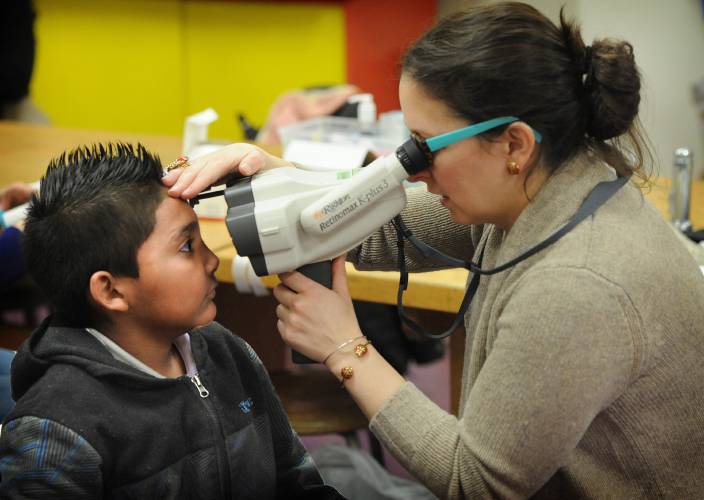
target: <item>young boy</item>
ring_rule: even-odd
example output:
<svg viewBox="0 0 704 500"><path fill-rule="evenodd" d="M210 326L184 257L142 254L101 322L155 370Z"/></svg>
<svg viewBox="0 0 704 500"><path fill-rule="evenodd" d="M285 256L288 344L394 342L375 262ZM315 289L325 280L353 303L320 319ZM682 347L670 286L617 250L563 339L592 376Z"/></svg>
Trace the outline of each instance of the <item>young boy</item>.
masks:
<svg viewBox="0 0 704 500"><path fill-rule="evenodd" d="M214 322L217 258L201 239L197 218L186 202L165 195L160 161L142 148L118 144L77 149L52 161L29 210L25 231L24 249L29 270L52 301L57 313L46 320L16 354L12 369L12 388L17 405L5 421L0 438L1 498L188 498L211 499L248 498L340 498L334 490L323 485L317 470L292 429L261 362L246 342Z"/></svg>

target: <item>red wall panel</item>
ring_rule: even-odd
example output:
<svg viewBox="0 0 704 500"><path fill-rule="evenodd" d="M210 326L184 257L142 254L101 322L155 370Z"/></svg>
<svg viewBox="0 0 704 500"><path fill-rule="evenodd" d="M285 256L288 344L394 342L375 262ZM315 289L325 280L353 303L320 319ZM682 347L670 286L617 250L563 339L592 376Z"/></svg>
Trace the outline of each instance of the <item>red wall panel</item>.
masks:
<svg viewBox="0 0 704 500"><path fill-rule="evenodd" d="M374 94L378 110L381 112L399 108L397 91L400 59L406 48L421 34L434 23L437 13L437 0L348 0L343 3L346 15L347 69L347 80L366 91Z"/></svg>

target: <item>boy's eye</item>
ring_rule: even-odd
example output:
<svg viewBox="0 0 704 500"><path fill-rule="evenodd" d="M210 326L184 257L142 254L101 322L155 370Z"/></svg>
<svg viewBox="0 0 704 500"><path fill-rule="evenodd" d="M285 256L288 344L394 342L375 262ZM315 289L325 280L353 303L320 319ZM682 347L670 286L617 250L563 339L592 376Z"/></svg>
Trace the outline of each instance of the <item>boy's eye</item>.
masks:
<svg viewBox="0 0 704 500"><path fill-rule="evenodd" d="M189 239L179 248L179 252L182 252L191 253L193 249L193 240Z"/></svg>

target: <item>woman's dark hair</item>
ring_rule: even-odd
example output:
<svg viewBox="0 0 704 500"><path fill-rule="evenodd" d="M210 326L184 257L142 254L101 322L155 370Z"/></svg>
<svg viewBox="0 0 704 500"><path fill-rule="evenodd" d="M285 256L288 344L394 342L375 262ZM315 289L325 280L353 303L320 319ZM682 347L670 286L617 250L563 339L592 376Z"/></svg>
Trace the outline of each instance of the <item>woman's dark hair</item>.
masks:
<svg viewBox="0 0 704 500"><path fill-rule="evenodd" d="M33 278L66 320L78 326L98 327L107 321L89 298L89 280L94 271L105 270L115 275L138 277L137 250L152 232L155 224L155 212L165 195L161 182L162 168L159 159L151 154L142 145L109 144L77 148L51 161L40 185L40 191L30 202L23 239L23 249L28 269Z"/></svg>
<svg viewBox="0 0 704 500"><path fill-rule="evenodd" d="M580 151L592 150L623 175L635 173L643 179L648 179L642 170L644 159L653 160L647 140L641 131L637 118L640 96L640 76L634 60L633 49L629 43L610 39L596 40L589 48L583 41L577 24L567 20L561 9L559 27L531 6L516 1L476 7L446 18L428 31L409 48L402 62L402 71L424 87L426 91L446 104L459 115L471 123L508 115L517 116L542 134L541 161L552 172ZM500 134L500 130L485 135Z"/></svg>

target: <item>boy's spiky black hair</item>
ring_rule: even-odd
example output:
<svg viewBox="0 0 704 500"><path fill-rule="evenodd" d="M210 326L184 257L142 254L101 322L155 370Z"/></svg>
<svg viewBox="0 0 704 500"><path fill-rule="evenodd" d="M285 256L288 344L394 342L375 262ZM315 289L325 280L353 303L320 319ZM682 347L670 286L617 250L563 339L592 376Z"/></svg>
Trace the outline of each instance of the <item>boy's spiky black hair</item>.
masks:
<svg viewBox="0 0 704 500"><path fill-rule="evenodd" d="M51 161L41 182L39 193L33 196L29 206L23 240L24 253L30 273L60 313L68 320L78 326L98 327L108 319L95 306L89 296L89 279L94 272L104 270L118 276L138 277L137 251L154 229L156 209L165 196L161 182L162 166L158 157L150 153L140 144L135 146L118 143L76 148Z"/></svg>

